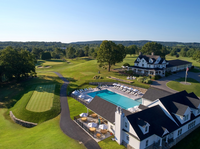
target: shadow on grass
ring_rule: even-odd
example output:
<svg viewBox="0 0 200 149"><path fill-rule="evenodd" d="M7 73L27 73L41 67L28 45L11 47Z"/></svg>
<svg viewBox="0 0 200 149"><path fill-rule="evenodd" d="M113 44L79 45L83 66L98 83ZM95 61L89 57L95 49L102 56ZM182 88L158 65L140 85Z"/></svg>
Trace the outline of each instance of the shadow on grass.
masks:
<svg viewBox="0 0 200 149"><path fill-rule="evenodd" d="M88 58L82 58L82 60L89 61L94 59Z"/></svg>
<svg viewBox="0 0 200 149"><path fill-rule="evenodd" d="M44 63L46 62L44 61L38 60L36 64L36 66L39 66L43 64Z"/></svg>
<svg viewBox="0 0 200 149"><path fill-rule="evenodd" d="M65 62L63 60L59 59L54 59L52 60L51 58L50 60L46 60L46 61L51 62Z"/></svg>

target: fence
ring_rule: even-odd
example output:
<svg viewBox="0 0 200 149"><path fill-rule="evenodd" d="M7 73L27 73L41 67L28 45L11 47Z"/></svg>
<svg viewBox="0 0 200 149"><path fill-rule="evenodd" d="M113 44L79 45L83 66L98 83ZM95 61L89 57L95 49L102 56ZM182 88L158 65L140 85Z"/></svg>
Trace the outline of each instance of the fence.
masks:
<svg viewBox="0 0 200 149"><path fill-rule="evenodd" d="M86 106L88 103L82 99L78 97L75 95L71 94L71 98L72 97L79 102Z"/></svg>
<svg viewBox="0 0 200 149"><path fill-rule="evenodd" d="M94 132L91 132L87 126L85 125L83 124L85 123L80 122L82 121L77 118L79 117L74 117L74 119L77 123L79 126L80 126L92 136L95 137L94 134Z"/></svg>
<svg viewBox="0 0 200 149"><path fill-rule="evenodd" d="M20 119L16 118L12 112L11 110L10 112L10 116L12 120L16 123L25 127L30 128L38 125L36 124L38 123L27 122L29 121L24 121Z"/></svg>

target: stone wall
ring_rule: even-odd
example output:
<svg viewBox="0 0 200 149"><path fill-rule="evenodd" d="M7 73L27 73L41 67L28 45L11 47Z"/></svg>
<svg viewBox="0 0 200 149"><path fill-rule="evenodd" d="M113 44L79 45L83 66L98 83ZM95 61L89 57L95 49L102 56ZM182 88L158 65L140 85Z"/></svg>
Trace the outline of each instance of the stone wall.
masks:
<svg viewBox="0 0 200 149"><path fill-rule="evenodd" d="M21 120L17 118L16 118L12 112L11 110L10 112L10 116L12 120L16 123L25 127L30 128L38 125L36 124L38 123L34 123Z"/></svg>

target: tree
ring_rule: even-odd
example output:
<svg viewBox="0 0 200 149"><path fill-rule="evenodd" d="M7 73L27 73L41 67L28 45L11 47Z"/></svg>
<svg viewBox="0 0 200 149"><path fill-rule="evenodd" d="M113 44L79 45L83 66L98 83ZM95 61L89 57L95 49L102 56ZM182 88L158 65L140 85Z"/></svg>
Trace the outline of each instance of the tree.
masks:
<svg viewBox="0 0 200 149"><path fill-rule="evenodd" d="M85 46L84 48L84 52L85 56L88 56L89 50L89 46Z"/></svg>
<svg viewBox="0 0 200 149"><path fill-rule="evenodd" d="M180 54L182 57L186 57L186 53L189 49L187 47L183 47L180 52Z"/></svg>
<svg viewBox="0 0 200 149"><path fill-rule="evenodd" d="M177 50L174 48L173 48L170 53L170 57L171 56L177 55Z"/></svg>
<svg viewBox="0 0 200 149"><path fill-rule="evenodd" d="M196 50L193 55L193 59L200 63L200 50Z"/></svg>
<svg viewBox="0 0 200 149"><path fill-rule="evenodd" d="M67 58L74 58L75 57L75 53L76 51L73 47L69 47L68 49L67 47L66 55L67 53Z"/></svg>
<svg viewBox="0 0 200 149"><path fill-rule="evenodd" d="M153 52L155 55L160 55L161 57L165 57L166 53L166 49L161 49L164 47L160 44L155 42L149 42L145 44L142 48L141 52L145 54L149 55Z"/></svg>
<svg viewBox="0 0 200 149"><path fill-rule="evenodd" d="M39 48L35 48L35 46L32 51L32 52L35 56L38 60L40 58L43 51L43 50Z"/></svg>
<svg viewBox="0 0 200 149"><path fill-rule="evenodd" d="M78 57L83 57L84 56L84 52L81 48L80 50L76 50L75 56L76 55Z"/></svg>
<svg viewBox="0 0 200 149"><path fill-rule="evenodd" d="M22 77L24 76L26 77L30 74L36 74L35 69L36 59L34 55L28 51L23 49L19 50L13 49L12 47L8 47L2 51L0 57L0 61L1 67L3 70L3 72L6 77L6 78L10 79L14 77L18 80Z"/></svg>
<svg viewBox="0 0 200 149"><path fill-rule="evenodd" d="M186 52L186 56L188 57L192 57L195 51L195 49L191 48Z"/></svg>
<svg viewBox="0 0 200 149"><path fill-rule="evenodd" d="M136 54L136 53L138 49L136 45L131 45L127 47L126 48L126 54L130 54L131 55Z"/></svg>
<svg viewBox="0 0 200 149"><path fill-rule="evenodd" d="M114 65L116 64L114 63L122 62L125 57L126 53L125 51L125 47L122 45L116 45L114 42L105 40L101 43L100 48L97 53L97 62L101 64L99 64L100 67L106 65L108 65L108 71L110 71L111 66Z"/></svg>
<svg viewBox="0 0 200 149"><path fill-rule="evenodd" d="M46 60L51 59L51 53L49 52L44 52L43 54L42 52L41 58L42 60Z"/></svg>

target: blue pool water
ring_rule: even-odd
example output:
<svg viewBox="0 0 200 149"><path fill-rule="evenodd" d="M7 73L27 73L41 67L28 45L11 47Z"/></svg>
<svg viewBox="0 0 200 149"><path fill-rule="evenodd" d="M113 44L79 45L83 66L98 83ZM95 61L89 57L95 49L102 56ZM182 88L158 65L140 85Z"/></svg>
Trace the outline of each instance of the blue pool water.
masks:
<svg viewBox="0 0 200 149"><path fill-rule="evenodd" d="M128 109L128 108L136 106L140 104L141 104L141 103L140 99L139 101L136 101L134 100L121 95L110 91L108 90L103 90L101 91L100 91L88 93L88 95L94 98L96 96L98 96L109 102L110 102L118 106L119 106L124 109Z"/></svg>

